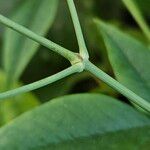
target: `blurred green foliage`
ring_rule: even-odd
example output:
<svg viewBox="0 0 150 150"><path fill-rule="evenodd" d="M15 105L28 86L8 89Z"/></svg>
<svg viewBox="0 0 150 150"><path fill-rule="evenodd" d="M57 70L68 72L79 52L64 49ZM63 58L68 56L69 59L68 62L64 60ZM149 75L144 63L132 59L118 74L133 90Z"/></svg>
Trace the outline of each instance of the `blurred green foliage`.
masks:
<svg viewBox="0 0 150 150"><path fill-rule="evenodd" d="M0 126L1 126L7 123L11 120L15 118L17 116L28 110L37 106L41 104L40 103L38 99L37 100L36 96L31 93L27 93L22 95L21 95L14 98L10 98L5 100L6 101L0 101ZM6 76L5 76L4 72L0 71L0 91L4 91L5 89L6 88L2 85L5 85L6 80ZM14 86L17 87L21 85L20 83L19 83Z"/></svg>

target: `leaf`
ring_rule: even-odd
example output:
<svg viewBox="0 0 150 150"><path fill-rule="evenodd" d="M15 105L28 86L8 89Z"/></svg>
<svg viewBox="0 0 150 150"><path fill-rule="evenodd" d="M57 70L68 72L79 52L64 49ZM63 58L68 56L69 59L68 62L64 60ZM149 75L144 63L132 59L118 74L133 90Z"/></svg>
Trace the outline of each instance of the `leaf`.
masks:
<svg viewBox="0 0 150 150"><path fill-rule="evenodd" d="M39 105L40 103L36 97L32 94L30 93L26 93L28 94L24 94L20 96L18 96L15 98L8 99L4 101L0 101L0 126L1 126L7 123L11 120L15 118L24 112L25 112ZM4 74L4 72L3 74L1 70L0 73L0 92L2 92L4 88L4 83L5 85L6 78ZM16 87L18 85L17 83Z"/></svg>
<svg viewBox="0 0 150 150"><path fill-rule="evenodd" d="M132 147L136 147L138 145L143 146L148 139L149 132L143 132L145 127L146 126L150 127L150 119L134 110L134 109L112 98L107 96L96 94L77 94L79 95L74 95L62 97L53 100L43 105L42 106L24 114L20 117L4 127L0 129L0 149L9 150L14 150L18 149L25 150L37 150L60 149L91 149L87 146L94 147L97 149L103 144L103 138L109 134L110 143L112 138L116 143L120 143L119 139L114 137L113 134L119 133L119 137L122 130L124 135L126 135L132 139L133 143ZM132 137L134 138L133 131L130 135L130 129L143 128L138 132L134 135L141 135L137 138L143 141L141 143L137 143ZM122 143L122 146L126 146L126 144L132 142L127 139L126 143ZM106 148L109 143L107 142Z"/></svg>
<svg viewBox="0 0 150 150"><path fill-rule="evenodd" d="M140 27L143 32L149 41L150 41L150 35L149 37L150 33L150 30L148 25L144 18L144 17L139 8L137 5L137 3L133 0L122 0L124 4L127 8L133 17L136 21L137 23Z"/></svg>
<svg viewBox="0 0 150 150"><path fill-rule="evenodd" d="M149 140L150 132L150 127L146 127L144 128L140 128L130 129L126 131L121 131L112 133L108 133L103 135L99 137L98 136L94 136L88 139L87 138L79 139L75 140L77 141L68 141L58 144L59 145L54 144L50 147L51 149L56 150L80 150L84 149L89 150L96 150L100 149L105 150L103 149L112 150L134 150L132 149L137 150L140 148L143 150L149 150L149 146L150 142ZM47 150L49 149L45 149L43 150ZM146 135L143 134L146 133Z"/></svg>
<svg viewBox="0 0 150 150"><path fill-rule="evenodd" d="M9 80L13 81L18 79L33 56L36 52L39 46L39 44L15 32L10 29L7 29L5 33L4 43L3 56L3 62L4 68L8 76ZM27 27L31 30L39 35L43 36L45 35L52 24L54 20L57 8L58 2L58 0L30 0L26 0L19 8L15 13L12 18L12 20L18 23Z"/></svg>
<svg viewBox="0 0 150 150"><path fill-rule="evenodd" d="M1 13L9 14L11 12L13 12L11 11L15 8L13 7L17 7L15 6L20 3L21 0L10 0L6 1L4 0L0 0L0 7Z"/></svg>
<svg viewBox="0 0 150 150"><path fill-rule="evenodd" d="M130 36L123 33L114 27L111 26L100 21L96 20L96 23L98 31L102 33L108 52L109 59L112 66L117 79L124 85L137 94L145 99L145 100L150 101L150 68L149 70L150 64L150 50L140 42Z"/></svg>
<svg viewBox="0 0 150 150"><path fill-rule="evenodd" d="M142 12L148 17L150 16L149 10L150 6L149 0L135 0L140 8L141 8Z"/></svg>

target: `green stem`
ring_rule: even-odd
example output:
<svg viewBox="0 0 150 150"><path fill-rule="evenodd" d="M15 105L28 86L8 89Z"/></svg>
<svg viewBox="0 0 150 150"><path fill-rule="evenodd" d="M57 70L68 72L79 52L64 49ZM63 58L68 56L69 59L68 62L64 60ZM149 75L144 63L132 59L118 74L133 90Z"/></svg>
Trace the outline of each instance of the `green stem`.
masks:
<svg viewBox="0 0 150 150"><path fill-rule="evenodd" d="M73 0L67 0L67 1L71 15L75 30L79 46L80 51L80 55L84 58L88 59L89 57L88 50L87 50L83 35L81 27L78 16L75 5Z"/></svg>
<svg viewBox="0 0 150 150"><path fill-rule="evenodd" d="M135 19L139 26L142 30L145 35L150 42L150 29L145 20L137 5L134 1L135 0L122 0L125 5L132 15L134 19Z"/></svg>
<svg viewBox="0 0 150 150"><path fill-rule="evenodd" d="M137 95L133 92L127 88L111 77L97 67L93 64L91 62L87 61L85 64L85 69L87 70L97 77L103 81L111 87L119 92L123 95L128 98L135 104L142 108L150 113L150 103L149 103L142 98Z"/></svg>
<svg viewBox="0 0 150 150"><path fill-rule="evenodd" d="M37 89L52 83L68 76L77 72L79 72L83 70L83 69L80 63L79 63L77 64L76 64L56 74L41 80L27 85L21 87L16 89L12 90L2 93L0 93L0 99L3 100L7 98L9 98L15 96L19 94L21 94Z"/></svg>
<svg viewBox="0 0 150 150"><path fill-rule="evenodd" d="M68 50L53 42L41 36L40 36L26 28L14 22L7 18L2 15L0 15L0 23L1 23L14 30L20 33L37 42L46 47L59 54L67 59L71 62L75 61L77 58L76 54Z"/></svg>

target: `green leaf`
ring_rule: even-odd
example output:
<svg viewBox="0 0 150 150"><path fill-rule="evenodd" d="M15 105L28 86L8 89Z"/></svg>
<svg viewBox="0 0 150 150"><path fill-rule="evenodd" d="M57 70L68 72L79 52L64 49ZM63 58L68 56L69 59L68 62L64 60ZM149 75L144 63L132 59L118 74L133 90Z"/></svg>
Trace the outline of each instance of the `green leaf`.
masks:
<svg viewBox="0 0 150 150"><path fill-rule="evenodd" d="M39 46L39 44L15 32L10 29L7 29L5 33L4 43L3 56L3 62L4 68L8 76L8 79L12 81L13 80L17 80L20 76L31 59L36 52ZM52 24L54 20L57 8L58 2L58 0L30 0L26 0L19 8L15 13L12 18L12 20L18 23L27 27L39 35L43 36L45 35Z"/></svg>
<svg viewBox="0 0 150 150"><path fill-rule="evenodd" d="M150 119L136 111L132 108L110 97L102 95L96 94L77 94L79 95L74 95L62 97L53 100L31 111L24 114L20 117L4 127L0 131L0 149L9 150L14 150L18 149L25 150L37 150L60 149L91 149L87 146L93 147L97 149L103 145L107 147L112 138L116 145L120 143L120 139L116 137L120 137L120 132L123 131L121 136L126 136L133 140L129 142L127 138L125 143L120 146L126 146L127 143L131 143L133 148L137 146L135 145L140 145L142 147L148 139L149 131L143 133L145 126L150 126ZM134 137L133 132L127 132L134 129L139 128L135 135L141 135L137 138L143 141L139 143L131 137L135 138ZM107 136L108 133L109 143L107 140L107 145L103 144L103 137ZM117 136L112 136L118 132L119 132Z"/></svg>
<svg viewBox="0 0 150 150"><path fill-rule="evenodd" d="M133 17L136 21L142 30L145 35L150 42L150 30L148 25L144 18L144 17L139 8L137 5L138 4L134 1L136 0L122 0L125 5L132 15Z"/></svg>
<svg viewBox="0 0 150 150"><path fill-rule="evenodd" d="M150 13L149 12L150 5L149 0L135 0L140 8L141 8L142 12L148 17L150 17Z"/></svg>
<svg viewBox="0 0 150 150"><path fill-rule="evenodd" d="M148 101L150 101L150 68L149 70L150 64L150 50L140 42L126 34L111 26L100 21L96 20L96 23L98 31L102 33L108 52L109 59L112 66L117 79L124 85L137 94L143 98Z"/></svg>
<svg viewBox="0 0 150 150"><path fill-rule="evenodd" d="M1 126L7 123L18 116L24 112L25 112L39 105L40 103L36 97L32 94L30 93L26 93L28 94L24 94L20 96L18 96L15 98L8 99L4 101L0 101L0 126ZM6 76L5 78L4 72L3 74L0 70L0 91L1 93L4 89L4 85L6 81ZM15 85L18 86L18 85L19 84Z"/></svg>
<svg viewBox="0 0 150 150"><path fill-rule="evenodd" d="M50 148L54 150L84 150L82 149L91 150L113 150L138 150L139 148L139 147L143 150L149 150L149 146L150 142L149 140L150 134L150 127L143 127L145 128L140 128L130 129L125 131L121 131L112 133L108 133L103 135L99 137L98 136L94 136L88 139L87 138L79 139L78 139L74 141L66 141L62 143L55 145L57 144L53 144ZM43 149L46 150L50 150L48 149ZM145 135L143 134L146 133Z"/></svg>

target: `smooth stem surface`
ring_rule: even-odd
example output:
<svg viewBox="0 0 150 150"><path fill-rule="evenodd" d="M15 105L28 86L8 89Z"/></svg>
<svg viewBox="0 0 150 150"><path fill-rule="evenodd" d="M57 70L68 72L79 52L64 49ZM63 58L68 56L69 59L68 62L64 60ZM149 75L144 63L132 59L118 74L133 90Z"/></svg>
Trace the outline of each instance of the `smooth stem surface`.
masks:
<svg viewBox="0 0 150 150"><path fill-rule="evenodd" d="M150 29L145 20L137 5L134 1L135 0L122 0L125 5L132 15L133 17L136 21L142 30L145 35L150 42Z"/></svg>
<svg viewBox="0 0 150 150"><path fill-rule="evenodd" d="M52 83L61 79L77 72L80 72L82 70L82 66L79 64L81 63L74 65L56 74L46 78L30 84L26 85L16 89L5 92L4 93L0 93L0 99L3 100L7 98L15 96L19 94L21 94L37 89Z"/></svg>
<svg viewBox="0 0 150 150"><path fill-rule="evenodd" d="M150 103L149 103L142 98L137 95L133 92L127 88L111 77L97 67L93 64L91 62L87 61L85 64L85 69L87 70L98 78L105 82L105 83L111 87L116 90L123 95L128 98L135 104L142 108L150 113Z"/></svg>
<svg viewBox="0 0 150 150"><path fill-rule="evenodd" d="M1 23L10 28L22 34L35 41L57 53L69 60L71 62L75 61L77 58L77 56L72 52L68 50L53 42L41 36L40 36L26 28L14 22L7 18L2 15L0 15L0 23Z"/></svg>
<svg viewBox="0 0 150 150"><path fill-rule="evenodd" d="M70 51L51 41L45 38L38 35L26 28L20 25L1 15L0 16L0 23L1 23L14 30L22 34L35 41L48 48L61 55L70 61L70 62L74 65L58 73L49 77L22 87L2 93L0 95L0 99L5 99L23 93L28 92L47 85L59 80L70 75L74 73L83 71L84 69L87 70L97 77L116 90L128 98L134 103L138 105L140 107L149 112L150 112L150 104L142 98L140 97L130 90L108 75L93 64L90 61L86 60L90 57L89 56L85 43L80 24L76 10L73 0L67 0L68 4L71 14L75 29L79 45L80 51L80 56ZM133 11L131 11L137 20L143 31L147 36L150 40L149 30L143 21L144 19L141 17L140 12L138 15L138 9L132 4L131 0L125 0L123 1L129 5L131 3L130 9L132 8ZM84 61L81 63L82 59Z"/></svg>
<svg viewBox="0 0 150 150"><path fill-rule="evenodd" d="M77 38L78 44L79 44L80 54L82 57L88 59L89 57L89 56L86 46L82 31L78 16L75 5L73 0L67 0L67 1L71 15L75 30Z"/></svg>

